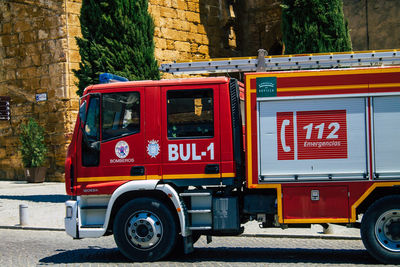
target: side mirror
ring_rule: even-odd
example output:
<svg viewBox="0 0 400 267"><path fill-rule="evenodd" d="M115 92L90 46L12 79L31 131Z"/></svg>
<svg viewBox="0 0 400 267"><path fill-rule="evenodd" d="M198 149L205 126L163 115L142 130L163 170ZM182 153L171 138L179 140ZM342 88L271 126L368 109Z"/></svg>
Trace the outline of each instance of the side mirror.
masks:
<svg viewBox="0 0 400 267"><path fill-rule="evenodd" d="M98 141L94 141L96 142L91 142L90 145L91 149L92 149L98 152L100 151L100 142Z"/></svg>

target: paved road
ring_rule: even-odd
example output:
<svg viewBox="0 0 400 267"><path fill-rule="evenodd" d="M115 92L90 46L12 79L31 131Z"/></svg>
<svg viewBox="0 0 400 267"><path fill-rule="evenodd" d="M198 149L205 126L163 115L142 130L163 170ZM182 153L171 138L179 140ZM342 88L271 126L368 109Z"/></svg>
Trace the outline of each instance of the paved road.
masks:
<svg viewBox="0 0 400 267"><path fill-rule="evenodd" d="M35 266L39 265L86 266L210 266L288 266L292 265L303 266L318 266L322 265L329 266L351 266L380 265L367 254L360 240L334 240L287 238L222 237L213 237L213 242L207 245L204 236L196 244L194 253L189 255L172 257L164 261L155 263L132 263L123 256L115 246L112 236L94 239L73 240L63 232L51 231L9 230L0 228L0 266Z"/></svg>

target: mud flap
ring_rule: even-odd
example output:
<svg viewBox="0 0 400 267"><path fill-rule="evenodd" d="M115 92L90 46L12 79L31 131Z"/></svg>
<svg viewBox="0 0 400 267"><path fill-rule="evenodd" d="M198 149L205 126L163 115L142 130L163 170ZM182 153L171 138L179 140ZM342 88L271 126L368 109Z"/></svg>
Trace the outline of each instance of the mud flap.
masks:
<svg viewBox="0 0 400 267"><path fill-rule="evenodd" d="M193 244L193 240L191 235L189 236L183 237L184 249L184 254L189 254L193 252L194 251Z"/></svg>

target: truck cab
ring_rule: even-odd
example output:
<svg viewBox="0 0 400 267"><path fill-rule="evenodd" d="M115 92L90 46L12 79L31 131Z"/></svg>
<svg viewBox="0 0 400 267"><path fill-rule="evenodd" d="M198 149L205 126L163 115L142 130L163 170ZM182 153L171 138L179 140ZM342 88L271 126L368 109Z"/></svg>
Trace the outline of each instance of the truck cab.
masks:
<svg viewBox="0 0 400 267"><path fill-rule="evenodd" d="M157 259L169 253L175 245L175 238L183 241L186 252L192 249L192 233L196 232L196 240L203 233L209 233L217 228L212 225L219 220L212 217L213 195L222 188L238 188L243 184L243 139L239 94L241 85L237 80L224 77L171 80L127 82L95 85L87 88L81 100L80 108L72 141L69 147L66 162L66 191L72 198L67 204L66 232L75 238L96 237L113 233L118 245L126 256L144 258L154 255L153 248L157 248L157 254L151 259ZM134 243L124 240L124 222L120 222L125 214L124 207L150 206L155 202L154 213L138 214L142 222L135 231L141 231L145 236L134 236L140 240ZM157 233L162 236L166 229L159 228L156 223L168 227L173 237L164 245L166 238L161 239L148 233ZM233 224L223 230L240 233L240 226L238 212L236 212ZM161 223L160 206L161 210L178 211L168 213L168 225ZM229 202L237 211L238 205L236 197ZM225 224L233 217L224 217L220 223ZM138 198L138 203L128 204ZM163 243L161 251L157 243ZM196 192L188 190L195 187ZM124 220L132 221L132 217ZM140 249L146 247L145 252Z"/></svg>
<svg viewBox="0 0 400 267"><path fill-rule="evenodd" d="M72 195L110 194L124 182L140 180L157 180L179 187L211 185L231 185L238 181L236 174L236 164L233 154L234 148L229 86L238 86L237 81L222 77L215 78L187 79L178 81L159 81L131 82L92 86L87 89L81 100L79 115L72 143L68 153L67 177L66 182L67 192ZM236 139L241 140L240 136Z"/></svg>

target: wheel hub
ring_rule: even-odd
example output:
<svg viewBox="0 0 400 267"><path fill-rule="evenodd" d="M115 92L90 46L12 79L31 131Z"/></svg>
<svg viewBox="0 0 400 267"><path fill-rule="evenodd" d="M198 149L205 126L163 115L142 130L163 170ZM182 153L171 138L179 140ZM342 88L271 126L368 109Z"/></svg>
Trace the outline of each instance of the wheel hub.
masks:
<svg viewBox="0 0 400 267"><path fill-rule="evenodd" d="M141 237L145 237L149 234L151 230L148 229L145 225L141 224L137 227L137 231L136 231L138 236Z"/></svg>
<svg viewBox="0 0 400 267"><path fill-rule="evenodd" d="M393 240L400 240L400 221L399 219L396 221L392 221L387 227L387 233L386 233L388 237L389 237Z"/></svg>
<svg viewBox="0 0 400 267"><path fill-rule="evenodd" d="M145 250L150 249L158 244L162 236L162 226L161 222L157 216L151 212L145 211L140 211L133 214L128 221L126 227L126 233L128 238L133 246L139 249Z"/></svg>
<svg viewBox="0 0 400 267"><path fill-rule="evenodd" d="M380 244L386 249L396 252L400 252L400 210L389 210L382 214L378 219L375 226L375 234Z"/></svg>

